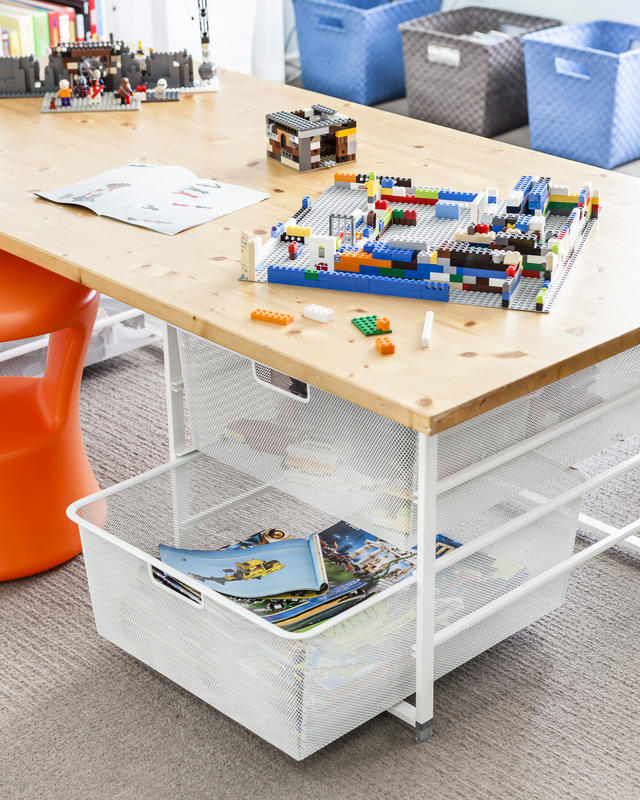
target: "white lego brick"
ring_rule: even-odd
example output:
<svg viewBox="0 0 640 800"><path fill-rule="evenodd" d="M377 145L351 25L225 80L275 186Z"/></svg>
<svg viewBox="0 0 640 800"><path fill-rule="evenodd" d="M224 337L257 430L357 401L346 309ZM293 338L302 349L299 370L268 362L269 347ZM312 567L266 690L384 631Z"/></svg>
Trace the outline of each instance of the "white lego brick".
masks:
<svg viewBox="0 0 640 800"><path fill-rule="evenodd" d="M569 186L565 185L551 185L549 191L550 195L567 195L571 194Z"/></svg>
<svg viewBox="0 0 640 800"><path fill-rule="evenodd" d="M546 256L545 263L546 271L552 272L556 268L558 259L555 253L549 252Z"/></svg>
<svg viewBox="0 0 640 800"><path fill-rule="evenodd" d="M321 323L327 323L333 320L335 315L333 309L315 304L311 304L303 308L303 316Z"/></svg>
<svg viewBox="0 0 640 800"><path fill-rule="evenodd" d="M521 205L524 198L524 194L522 190L512 190L509 194L506 200L506 205L509 206Z"/></svg>
<svg viewBox="0 0 640 800"><path fill-rule="evenodd" d="M506 251L503 263L504 263L505 267L513 265L517 265L520 263L521 257L520 253L517 251Z"/></svg>
<svg viewBox="0 0 640 800"><path fill-rule="evenodd" d="M450 274L443 272L435 272L431 271L429 280L439 282L450 282Z"/></svg>
<svg viewBox="0 0 640 800"><path fill-rule="evenodd" d="M489 285L492 287L502 287L504 283L504 279L502 278L489 278Z"/></svg>
<svg viewBox="0 0 640 800"><path fill-rule="evenodd" d="M425 318L421 338L421 347L426 348L430 346L430 341L431 341L434 318L434 311L427 311L425 314Z"/></svg>
<svg viewBox="0 0 640 800"><path fill-rule="evenodd" d="M407 191L406 187L393 186L392 190L392 194L395 196L406 196L407 192Z"/></svg>

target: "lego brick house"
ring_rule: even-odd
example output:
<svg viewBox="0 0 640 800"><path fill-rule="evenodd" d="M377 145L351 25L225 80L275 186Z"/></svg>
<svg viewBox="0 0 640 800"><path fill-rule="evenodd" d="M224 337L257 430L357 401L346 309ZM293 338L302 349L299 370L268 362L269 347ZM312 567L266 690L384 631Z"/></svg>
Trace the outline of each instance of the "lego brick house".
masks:
<svg viewBox="0 0 640 800"><path fill-rule="evenodd" d="M267 149L269 157L300 171L334 166L339 163L355 160L356 150L356 121L333 110L319 103L310 107L292 112L280 111L267 115Z"/></svg>

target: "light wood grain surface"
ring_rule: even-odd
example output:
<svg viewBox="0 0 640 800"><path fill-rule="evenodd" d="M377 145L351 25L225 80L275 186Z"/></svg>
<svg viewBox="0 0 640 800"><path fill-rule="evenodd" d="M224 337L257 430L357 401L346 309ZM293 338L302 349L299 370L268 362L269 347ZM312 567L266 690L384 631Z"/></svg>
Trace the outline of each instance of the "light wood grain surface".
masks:
<svg viewBox="0 0 640 800"><path fill-rule="evenodd" d="M39 114L40 100L0 100L0 247L182 327L383 414L417 430L435 433L640 342L640 259L637 242L640 225L640 180L284 86L222 71L220 94L183 96L179 104L151 105L136 113ZM420 183L475 191L494 184L504 195L521 174L542 174L578 189L587 179L601 188L602 215L550 315L545 315L368 295L239 282L240 231L244 228L264 237L274 222L287 220L305 194L316 198L331 181L334 169L302 174L266 159L264 114L306 106L320 100L358 119L358 170L413 177ZM181 164L202 177L211 177L271 192L270 200L172 237L101 218L80 208L59 206L34 198L33 191L53 189L122 164L145 160L151 163ZM378 355L372 338L363 337L350 322L351 317L371 312L391 318L396 355ZM249 320L249 311L258 306L295 314L294 324L284 327ZM302 317L302 307L311 302L335 308L336 320L325 326ZM436 313L430 349L419 348L424 314L428 308Z"/></svg>

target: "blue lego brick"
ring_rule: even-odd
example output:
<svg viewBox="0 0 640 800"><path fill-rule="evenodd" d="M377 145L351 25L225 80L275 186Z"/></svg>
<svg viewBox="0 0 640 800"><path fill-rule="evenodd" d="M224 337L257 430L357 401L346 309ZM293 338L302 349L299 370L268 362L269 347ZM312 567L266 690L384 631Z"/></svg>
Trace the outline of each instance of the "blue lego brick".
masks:
<svg viewBox="0 0 640 800"><path fill-rule="evenodd" d="M395 184L394 180L391 178L382 178L380 182L381 188L393 188Z"/></svg>
<svg viewBox="0 0 640 800"><path fill-rule="evenodd" d="M278 238L285 233L285 228L283 223L279 222L271 228L271 238Z"/></svg>
<svg viewBox="0 0 640 800"><path fill-rule="evenodd" d="M411 262L413 258L413 250L400 248L394 248L385 243L376 243L372 249L365 252L370 252L373 258L376 259L394 261Z"/></svg>
<svg viewBox="0 0 640 800"><path fill-rule="evenodd" d="M530 220L531 220L531 215L520 214L517 219L515 228L524 232L528 232Z"/></svg>
<svg viewBox="0 0 640 800"><path fill-rule="evenodd" d="M496 204L497 202L497 196L488 196L488 203L491 204Z"/></svg>
<svg viewBox="0 0 640 800"><path fill-rule="evenodd" d="M505 278L505 269L499 270L480 269L464 267L460 267L456 269L456 275L469 276L492 278Z"/></svg>
<svg viewBox="0 0 640 800"><path fill-rule="evenodd" d="M376 276L380 274L380 268L378 267L366 265L360 265L360 272L359 274L363 275L367 275L371 276L372 275Z"/></svg>
<svg viewBox="0 0 640 800"><path fill-rule="evenodd" d="M435 204L435 218L452 219L459 219L460 215L460 208L458 204L453 202L437 200L439 201Z"/></svg>
<svg viewBox="0 0 640 800"><path fill-rule="evenodd" d="M272 265L268 267L268 282L300 286L305 285L305 269L297 267L288 267Z"/></svg>
<svg viewBox="0 0 640 800"><path fill-rule="evenodd" d="M373 235L374 231L373 227L369 226L365 226L362 232L362 234L364 238L368 238L372 235Z"/></svg>
<svg viewBox="0 0 640 800"><path fill-rule="evenodd" d="M421 294L420 296L422 299L433 300L444 302L448 302L450 294L450 287L449 283L443 283L431 281L425 281L421 283Z"/></svg>
<svg viewBox="0 0 640 800"><path fill-rule="evenodd" d="M380 276L371 276L369 292L375 294L381 294L391 296L421 298L421 282L413 280Z"/></svg>
<svg viewBox="0 0 640 800"><path fill-rule="evenodd" d="M514 191L522 190L526 196L532 186L533 176L525 176L527 175L521 177L514 187Z"/></svg>
<svg viewBox="0 0 640 800"><path fill-rule="evenodd" d="M429 264L418 264L417 269L415 273L415 277L419 279L430 279L431 272L443 272L441 265L427 263Z"/></svg>
<svg viewBox="0 0 640 800"><path fill-rule="evenodd" d="M438 200L460 202L471 202L476 198L477 194L472 192L464 192L447 189L440 189L438 192Z"/></svg>
<svg viewBox="0 0 640 800"><path fill-rule="evenodd" d="M370 242L366 242L363 246L363 251L366 253L373 253L376 246L376 242L374 242L368 241Z"/></svg>
<svg viewBox="0 0 640 800"><path fill-rule="evenodd" d="M311 206L311 200L310 196L306 196L302 198L302 203L301 207L303 208L307 208Z"/></svg>
<svg viewBox="0 0 640 800"><path fill-rule="evenodd" d="M369 291L369 276L345 272L328 272L320 271L317 284L318 288L348 291L361 292L365 293Z"/></svg>

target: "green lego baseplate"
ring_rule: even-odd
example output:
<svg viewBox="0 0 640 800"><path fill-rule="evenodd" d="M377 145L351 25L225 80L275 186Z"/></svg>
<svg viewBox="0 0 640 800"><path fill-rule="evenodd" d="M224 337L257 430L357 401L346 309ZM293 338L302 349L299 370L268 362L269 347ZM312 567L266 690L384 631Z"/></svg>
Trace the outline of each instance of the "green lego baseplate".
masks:
<svg viewBox="0 0 640 800"><path fill-rule="evenodd" d="M352 322L365 336L386 335L392 332L391 327L387 330L381 331L377 329L377 315L370 315L367 316L352 318Z"/></svg>

